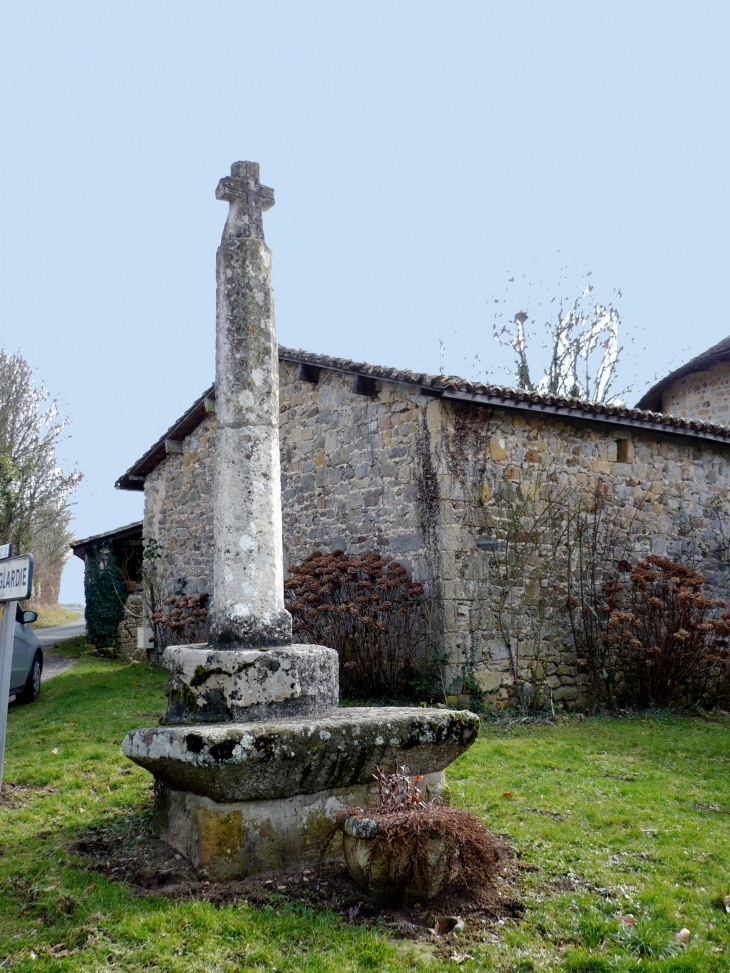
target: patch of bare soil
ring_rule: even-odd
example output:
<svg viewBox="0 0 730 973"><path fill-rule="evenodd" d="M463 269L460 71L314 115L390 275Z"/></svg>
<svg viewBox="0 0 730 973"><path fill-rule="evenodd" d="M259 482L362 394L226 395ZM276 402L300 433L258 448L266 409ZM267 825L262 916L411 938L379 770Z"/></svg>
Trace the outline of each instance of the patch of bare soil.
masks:
<svg viewBox="0 0 730 973"><path fill-rule="evenodd" d="M463 936L466 941L485 938L494 932L496 926L522 915L524 907L518 896L519 874L506 845L501 847L500 873L490 885L480 890L477 900L443 893L423 907L419 905L398 907L385 905L364 892L351 878L344 863L328 860L313 865L263 873L240 880L212 881L201 878L184 858L149 832L149 821L136 818L121 830L117 827L90 830L72 844L72 851L83 856L87 866L102 873L111 880L122 882L138 896L162 895L171 898L196 898L217 904L242 903L280 907L290 903L316 910L337 912L345 921L361 924L382 924L397 938L438 941L432 929L438 916L459 916L464 922ZM453 942L453 938L447 934L443 939Z"/></svg>
<svg viewBox="0 0 730 973"><path fill-rule="evenodd" d="M34 794L52 794L54 789L46 787L35 787L28 785L14 784L3 781L0 793L0 807L6 807L12 809L16 809L20 807Z"/></svg>
<svg viewBox="0 0 730 973"><path fill-rule="evenodd" d="M76 665L79 660L78 658L70 658L63 656L47 653L44 657L41 681L43 683Z"/></svg>

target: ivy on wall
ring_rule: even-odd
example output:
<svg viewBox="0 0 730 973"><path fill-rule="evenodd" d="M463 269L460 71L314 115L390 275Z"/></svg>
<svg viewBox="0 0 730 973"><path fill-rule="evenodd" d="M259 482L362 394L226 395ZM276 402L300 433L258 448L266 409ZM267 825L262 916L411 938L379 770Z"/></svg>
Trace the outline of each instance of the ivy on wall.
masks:
<svg viewBox="0 0 730 973"><path fill-rule="evenodd" d="M118 627L125 614L124 606L127 598L126 586L121 579L116 557L110 544L101 544L90 549L86 554L85 561L86 625L88 641L98 648L112 648L118 646Z"/></svg>

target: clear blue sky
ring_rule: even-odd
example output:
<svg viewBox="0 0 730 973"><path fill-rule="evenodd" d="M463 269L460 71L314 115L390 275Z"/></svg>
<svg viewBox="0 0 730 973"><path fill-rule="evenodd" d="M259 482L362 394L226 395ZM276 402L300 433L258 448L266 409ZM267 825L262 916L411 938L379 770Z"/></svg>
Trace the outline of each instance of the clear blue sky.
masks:
<svg viewBox="0 0 730 973"><path fill-rule="evenodd" d="M279 340L290 346L400 367L509 379L491 336L492 300L515 272L551 291L564 261L593 272L599 289L621 288L623 321L639 333L624 370L638 398L647 381L730 333L723 298L728 259L728 104L730 7L726 3L620 2L331 2L24 2L0 11L2 104L0 303L3 345L24 354L73 420L62 458L85 473L75 508L77 537L110 529L142 517L142 495L116 492L112 484L213 380L214 260L226 209L213 197L217 181L237 158L260 162L262 181L275 188L277 204L265 217L267 241L273 250ZM77 600L82 594L82 564L74 558L64 577L62 600Z"/></svg>

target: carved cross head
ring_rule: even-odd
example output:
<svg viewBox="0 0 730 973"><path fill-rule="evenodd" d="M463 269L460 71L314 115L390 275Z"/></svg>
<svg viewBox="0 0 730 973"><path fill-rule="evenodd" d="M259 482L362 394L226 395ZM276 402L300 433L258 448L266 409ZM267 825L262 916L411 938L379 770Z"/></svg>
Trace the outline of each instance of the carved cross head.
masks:
<svg viewBox="0 0 730 973"><path fill-rule="evenodd" d="M230 205L229 212L223 235L224 237L252 237L264 240L264 235L262 213L274 205L274 190L260 184L259 177L259 163L247 162L235 162L231 167L231 175L221 178L216 190L216 198L228 201Z"/></svg>

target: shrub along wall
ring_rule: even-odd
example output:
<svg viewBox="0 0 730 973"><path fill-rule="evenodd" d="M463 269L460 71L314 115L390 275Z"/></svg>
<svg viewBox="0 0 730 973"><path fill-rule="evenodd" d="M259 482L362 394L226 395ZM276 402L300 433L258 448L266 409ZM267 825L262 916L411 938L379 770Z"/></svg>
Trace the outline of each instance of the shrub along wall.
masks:
<svg viewBox="0 0 730 973"><path fill-rule="evenodd" d="M286 605L292 615L294 635L300 640L334 648L340 658L340 690L346 697L376 700L397 700L408 698L443 701L443 692L438 671L438 656L431 630L430 600L420 583L412 581L402 564L372 552L359 556L349 556L339 550L331 553L315 552L300 565L290 567L290 576L285 582Z"/></svg>

